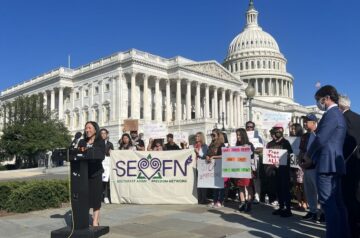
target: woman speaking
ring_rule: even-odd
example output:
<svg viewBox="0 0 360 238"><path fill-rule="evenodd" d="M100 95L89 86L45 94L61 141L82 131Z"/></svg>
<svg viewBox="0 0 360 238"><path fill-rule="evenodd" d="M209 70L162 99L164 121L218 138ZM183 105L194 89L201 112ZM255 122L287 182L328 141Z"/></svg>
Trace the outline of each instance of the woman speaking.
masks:
<svg viewBox="0 0 360 238"><path fill-rule="evenodd" d="M105 157L105 144L102 138L101 139L100 129L97 123L92 121L90 121L85 124L84 138L79 143L79 150L86 153L90 158L88 158L88 170L89 192L89 208L93 208L93 226L99 226L99 216L102 198L102 174L104 170L102 166L102 162Z"/></svg>

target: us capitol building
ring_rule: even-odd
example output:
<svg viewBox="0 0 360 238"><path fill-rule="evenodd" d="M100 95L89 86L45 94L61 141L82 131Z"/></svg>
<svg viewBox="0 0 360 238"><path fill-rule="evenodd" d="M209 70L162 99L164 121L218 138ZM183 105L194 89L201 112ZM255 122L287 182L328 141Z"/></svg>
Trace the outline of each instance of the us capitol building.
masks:
<svg viewBox="0 0 360 238"><path fill-rule="evenodd" d="M311 112L318 113L314 107L305 107L294 102L293 85L294 81L293 77L286 69L286 60L274 38L260 27L258 23L258 13L254 7L253 1L251 0L246 15L246 23L243 31L234 38L228 48L227 56L222 64L212 60L199 62L179 56L168 59L134 49L124 52L116 53L110 56L94 61L75 69L62 67L9 88L1 92L0 101L5 116L0 120L1 129L6 121L7 109L4 102L13 101L17 96L37 94L44 98L45 107L54 112L55 116L62 120L72 133L82 130L86 121L93 120L98 122L101 127L106 127L110 132L111 141L117 141L123 132L124 119L139 119L139 131L142 132L142 126L147 123L164 123L170 132L179 130L194 134L198 131L208 132L216 127L221 129L224 125L228 131L236 128L243 127L245 122L249 119L249 100L244 90L250 85L255 89L254 99L250 100L252 107L252 118L261 134L267 134L262 124L264 109L276 113L290 113L292 122L300 122L301 116Z"/></svg>

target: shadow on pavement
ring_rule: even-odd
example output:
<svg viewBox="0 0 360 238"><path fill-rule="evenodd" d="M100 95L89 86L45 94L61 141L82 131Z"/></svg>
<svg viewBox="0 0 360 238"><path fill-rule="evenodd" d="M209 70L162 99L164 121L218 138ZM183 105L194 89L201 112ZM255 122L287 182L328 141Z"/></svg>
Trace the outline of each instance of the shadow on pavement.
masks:
<svg viewBox="0 0 360 238"><path fill-rule="evenodd" d="M314 237L325 237L324 225L308 221L301 220L301 216L295 214L291 217L285 218L278 216L272 215L273 208L269 206L259 205L254 205L252 211L246 216L250 216L256 220L249 219L241 213L229 213L220 209L209 209L208 212L219 214L222 219L227 222L234 223L238 223L243 225L249 228L253 228L257 230L249 230L249 233L254 235L254 236L267 238L273 235L281 237L293 237L304 238L313 236ZM237 211L238 203L234 202L230 202L225 205L225 207L231 208Z"/></svg>

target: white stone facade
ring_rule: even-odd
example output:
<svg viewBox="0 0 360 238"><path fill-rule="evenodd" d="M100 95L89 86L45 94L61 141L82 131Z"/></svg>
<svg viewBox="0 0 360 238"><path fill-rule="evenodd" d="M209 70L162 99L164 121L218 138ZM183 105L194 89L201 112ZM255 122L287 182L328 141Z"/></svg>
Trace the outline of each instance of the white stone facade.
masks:
<svg viewBox="0 0 360 238"><path fill-rule="evenodd" d="M261 123L263 119L258 109L264 108L269 110L292 113L294 122L300 122L300 117L310 112L318 113L317 109L304 107L294 102L293 85L293 76L286 71L286 60L273 37L261 29L258 24L258 13L255 9L251 0L246 15L246 24L244 29L231 43L223 66L215 61L196 62L182 57L167 59L134 49L124 52L117 53L74 69L62 68L57 69L2 91L0 97L0 103L13 100L20 95L42 94L44 98L45 106L56 114L63 121L72 133L82 130L86 121L91 120L97 121L101 127L106 127L110 132L110 137L113 142L117 141L122 133L124 119L139 119L140 129L145 123L152 122L166 123L170 131L178 130L188 131L190 135L200 131L207 133L215 127L222 128L223 116L226 130L242 127L248 118L248 110L244 88L250 83L255 88L256 92L253 102L253 119L261 130ZM0 121L0 126L6 122L6 109L5 114Z"/></svg>
<svg viewBox="0 0 360 238"><path fill-rule="evenodd" d="M244 125L243 108L244 90L242 82L215 61L196 62L180 57L167 59L136 50L118 53L75 69L61 68L3 91L0 96L1 102L10 101L21 95L41 94L44 98L48 109L55 112L59 119L63 120L71 132L82 130L86 121L91 120L97 121L101 127L105 127L109 129L113 141L117 141L122 133L123 120L128 118L139 119L140 127L145 123L150 122L166 123L171 131L181 129L193 134L199 131L207 132L222 122L222 112L224 112L226 128L236 128ZM2 121L6 122L6 116Z"/></svg>

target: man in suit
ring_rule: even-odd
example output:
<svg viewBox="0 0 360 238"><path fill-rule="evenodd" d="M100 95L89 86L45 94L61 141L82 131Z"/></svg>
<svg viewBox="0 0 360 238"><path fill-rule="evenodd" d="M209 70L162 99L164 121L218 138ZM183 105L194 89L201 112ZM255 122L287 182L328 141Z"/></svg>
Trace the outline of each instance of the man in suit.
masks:
<svg viewBox="0 0 360 238"><path fill-rule="evenodd" d="M316 92L315 97L319 109L325 112L320 122L316 131L316 136L313 142L309 148L306 155L306 163L314 164L316 169L316 175L319 201L325 213L326 223L326 238L350 237L347 219L347 214L342 195L341 186L341 179L345 172L345 166L343 154L343 146L346 133L346 123L344 118L337 105L339 97L336 89L332 85L327 85L322 87Z"/></svg>
<svg viewBox="0 0 360 238"><path fill-rule="evenodd" d="M343 195L345 204L347 208L348 214L349 223L352 237L356 238L360 237L360 232L357 224L360 220L360 204L356 198L356 194L357 186L359 186L360 176L360 151L358 147L357 147L360 143L360 115L350 110L351 103L350 99L346 96L339 96L339 108L343 113L347 126L347 131L344 145L343 150L346 166L346 174L343 178L342 184L343 186Z"/></svg>

